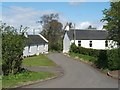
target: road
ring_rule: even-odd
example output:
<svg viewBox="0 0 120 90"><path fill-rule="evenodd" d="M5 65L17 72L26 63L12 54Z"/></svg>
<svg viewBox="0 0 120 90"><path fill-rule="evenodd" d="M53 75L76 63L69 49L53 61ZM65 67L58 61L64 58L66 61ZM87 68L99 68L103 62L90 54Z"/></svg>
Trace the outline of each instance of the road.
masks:
<svg viewBox="0 0 120 90"><path fill-rule="evenodd" d="M64 75L61 77L51 80L46 81L41 83L34 84L23 87L24 88L118 88L118 80L112 78L100 72L88 65L78 61L72 60L71 58L67 57L62 54L58 53L53 53L55 54L50 54L47 56L57 64L61 66L62 67L64 71Z"/></svg>

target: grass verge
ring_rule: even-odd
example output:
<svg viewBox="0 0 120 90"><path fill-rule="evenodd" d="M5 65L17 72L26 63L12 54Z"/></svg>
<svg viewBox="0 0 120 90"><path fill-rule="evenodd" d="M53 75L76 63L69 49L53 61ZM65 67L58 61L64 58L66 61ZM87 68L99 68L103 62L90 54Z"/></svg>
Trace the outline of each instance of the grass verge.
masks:
<svg viewBox="0 0 120 90"><path fill-rule="evenodd" d="M26 71L28 72L23 72L15 75L3 76L2 79L2 88L7 88L14 87L18 85L23 85L32 81L33 82L34 81L41 80L51 77L55 75L54 73L46 72L34 72Z"/></svg>
<svg viewBox="0 0 120 90"><path fill-rule="evenodd" d="M95 63L95 62L97 59L97 58L90 56L81 54L75 53L69 53L70 56L76 58L80 59L80 60L88 62Z"/></svg>
<svg viewBox="0 0 120 90"><path fill-rule="evenodd" d="M28 57L23 60L23 65L30 66L56 66L56 64L44 55L43 56L42 54L38 56Z"/></svg>
<svg viewBox="0 0 120 90"><path fill-rule="evenodd" d="M2 89L2 75L0 75L0 90Z"/></svg>

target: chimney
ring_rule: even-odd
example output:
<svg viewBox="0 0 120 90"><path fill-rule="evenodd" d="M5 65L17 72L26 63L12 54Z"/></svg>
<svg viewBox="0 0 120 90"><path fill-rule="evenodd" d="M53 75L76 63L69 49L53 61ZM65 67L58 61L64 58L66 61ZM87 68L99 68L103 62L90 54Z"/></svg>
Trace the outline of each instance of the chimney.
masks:
<svg viewBox="0 0 120 90"><path fill-rule="evenodd" d="M70 27L69 28L69 23L67 22L64 29L65 31L69 31Z"/></svg>

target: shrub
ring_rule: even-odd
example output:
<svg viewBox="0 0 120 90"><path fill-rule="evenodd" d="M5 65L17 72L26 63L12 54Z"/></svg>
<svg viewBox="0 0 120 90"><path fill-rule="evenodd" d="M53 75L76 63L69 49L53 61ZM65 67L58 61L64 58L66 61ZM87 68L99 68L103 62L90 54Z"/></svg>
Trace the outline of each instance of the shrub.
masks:
<svg viewBox="0 0 120 90"><path fill-rule="evenodd" d="M87 48L79 47L77 47L74 43L71 45L70 52L72 52L80 54L87 55L97 58L97 60L90 60L99 68L101 68L106 69L106 68L110 70L120 70L120 47L119 49L105 50L99 50Z"/></svg>
<svg viewBox="0 0 120 90"><path fill-rule="evenodd" d="M108 50L107 55L108 53L108 68L111 70L120 70L120 55L119 54L120 50L118 49L111 49L113 50Z"/></svg>
<svg viewBox="0 0 120 90"><path fill-rule="evenodd" d="M102 69L108 68L108 64L107 51L105 50L100 50L99 53L97 61L94 63L100 68L104 68Z"/></svg>
<svg viewBox="0 0 120 90"><path fill-rule="evenodd" d="M91 56L96 57L99 55L99 50L86 48L80 47L78 47L73 43L70 48L70 52L72 52L82 54Z"/></svg>
<svg viewBox="0 0 120 90"><path fill-rule="evenodd" d="M6 26L2 32L2 70L4 75L14 74L18 72L20 68L22 61L22 56L24 48L24 40L25 38L23 34L21 35L19 35L13 27L7 26L7 28ZM0 28L1 30L3 29L1 28Z"/></svg>
<svg viewBox="0 0 120 90"><path fill-rule="evenodd" d="M78 47L74 44L76 43L72 43L70 48L70 52L73 52L78 53L78 49L77 51Z"/></svg>

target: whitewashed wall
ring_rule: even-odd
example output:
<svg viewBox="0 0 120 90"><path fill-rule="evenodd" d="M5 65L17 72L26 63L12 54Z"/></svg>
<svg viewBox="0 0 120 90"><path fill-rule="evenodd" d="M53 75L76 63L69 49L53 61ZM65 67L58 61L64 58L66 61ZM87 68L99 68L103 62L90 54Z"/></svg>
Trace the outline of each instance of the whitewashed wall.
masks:
<svg viewBox="0 0 120 90"><path fill-rule="evenodd" d="M109 40L108 43L108 47L105 47L105 42L106 40L75 40L76 47L77 45L78 47L78 41L81 41L81 46L86 48L99 49L111 49L111 47L112 49L111 44L113 45L115 46L112 48L116 48L118 46L113 44L115 44L115 42L113 43L111 43L112 41L113 40ZM92 41L92 47L89 46L90 42L91 41ZM71 40L71 44L72 43L75 41L73 40Z"/></svg>
<svg viewBox="0 0 120 90"><path fill-rule="evenodd" d="M71 43L67 34L64 35L63 44L63 53L68 53L70 48Z"/></svg>
<svg viewBox="0 0 120 90"><path fill-rule="evenodd" d="M38 45L34 45L30 46L30 51L27 45L26 47L25 47L23 52L23 56L28 56L35 55L39 55L41 53L48 53L48 44L42 44L40 45L36 46Z"/></svg>

